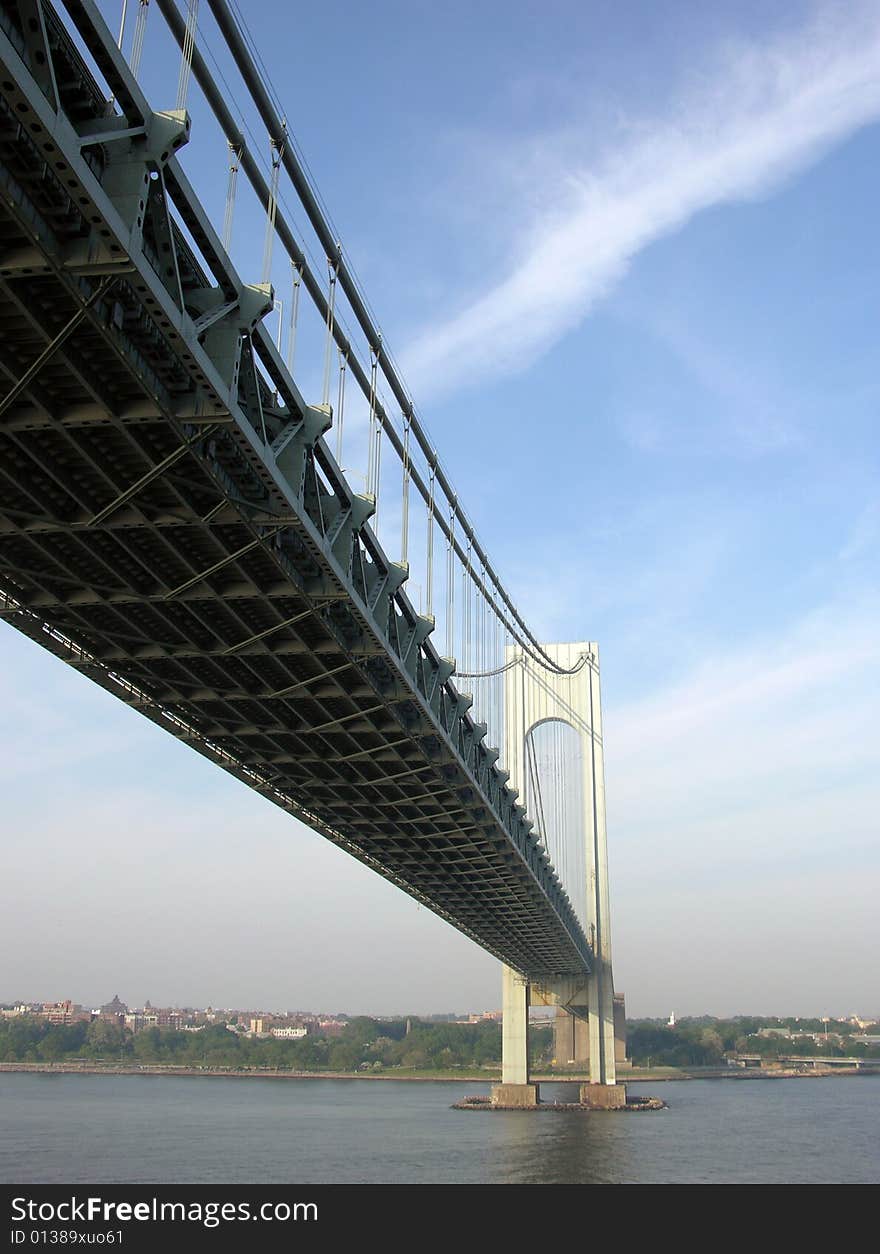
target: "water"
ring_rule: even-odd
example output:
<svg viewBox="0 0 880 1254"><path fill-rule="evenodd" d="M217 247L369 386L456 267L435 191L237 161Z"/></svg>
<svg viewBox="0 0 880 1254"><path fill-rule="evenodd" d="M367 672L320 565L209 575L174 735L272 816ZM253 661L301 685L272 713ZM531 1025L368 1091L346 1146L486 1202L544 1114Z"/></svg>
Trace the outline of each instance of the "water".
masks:
<svg viewBox="0 0 880 1254"><path fill-rule="evenodd" d="M450 1104L466 1094L487 1093L488 1085L426 1082L59 1075L0 1073L0 1181L7 1183L415 1183L880 1182L880 1076L776 1080L728 1080L629 1085L630 1093L662 1095L670 1109L642 1114L474 1112L450 1110ZM541 1085L545 1100L573 1100L576 1090L562 1083Z"/></svg>

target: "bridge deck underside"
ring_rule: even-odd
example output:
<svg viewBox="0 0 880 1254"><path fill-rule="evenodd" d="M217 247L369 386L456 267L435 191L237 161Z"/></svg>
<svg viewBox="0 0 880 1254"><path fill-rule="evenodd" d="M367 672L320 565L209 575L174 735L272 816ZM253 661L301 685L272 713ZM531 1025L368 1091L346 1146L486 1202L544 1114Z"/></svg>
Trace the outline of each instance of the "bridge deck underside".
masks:
<svg viewBox="0 0 880 1254"><path fill-rule="evenodd" d="M253 475L266 478L228 405L182 351L171 354L161 311L138 272L122 277L106 301L98 300L0 418L0 607L6 620L160 725L399 885L507 963L535 977L583 972L584 955L464 762L415 689L408 691L367 614L339 579L308 527L289 515L268 533L239 499L241 465L251 457ZM34 116L5 108L0 120L0 401L82 306L85 278L62 261L98 220L71 178L69 198L58 193L70 171L57 150L52 179L33 161L33 146L45 138ZM168 400L191 395L197 385L209 419L189 417ZM346 645L351 619L357 620L357 646Z"/></svg>

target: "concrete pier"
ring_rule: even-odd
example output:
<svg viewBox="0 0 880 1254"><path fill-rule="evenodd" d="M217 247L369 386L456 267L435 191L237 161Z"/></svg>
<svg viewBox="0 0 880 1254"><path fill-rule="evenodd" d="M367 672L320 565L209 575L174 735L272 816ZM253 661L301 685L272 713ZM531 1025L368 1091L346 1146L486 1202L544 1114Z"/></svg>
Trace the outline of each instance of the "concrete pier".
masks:
<svg viewBox="0 0 880 1254"><path fill-rule="evenodd" d="M605 1084L593 1082L580 1085L580 1103L593 1109L599 1109L608 1110L625 1108L627 1104L626 1093L626 1087L623 1083Z"/></svg>
<svg viewBox="0 0 880 1254"><path fill-rule="evenodd" d="M500 1084L492 1085L491 1105L509 1108L530 1108L539 1106L539 1087L536 1083L514 1084Z"/></svg>

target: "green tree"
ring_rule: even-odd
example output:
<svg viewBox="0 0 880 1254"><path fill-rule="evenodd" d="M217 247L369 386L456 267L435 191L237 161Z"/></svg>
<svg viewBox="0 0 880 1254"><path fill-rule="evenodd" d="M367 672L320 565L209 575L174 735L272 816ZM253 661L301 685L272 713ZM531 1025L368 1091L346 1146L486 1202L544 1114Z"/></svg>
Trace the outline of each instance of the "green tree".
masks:
<svg viewBox="0 0 880 1254"><path fill-rule="evenodd" d="M124 1028L114 1023L98 1019L89 1025L87 1036L88 1052L95 1057L121 1055L131 1048L131 1033Z"/></svg>
<svg viewBox="0 0 880 1254"><path fill-rule="evenodd" d="M133 1041L133 1054L140 1060L146 1062L159 1062L163 1060L164 1049L163 1034L158 1027L150 1027L136 1034Z"/></svg>
<svg viewBox="0 0 880 1254"><path fill-rule="evenodd" d="M40 1043L38 1051L41 1058L47 1061L54 1062L60 1061L63 1057L65 1053L64 1042L60 1032L54 1032L50 1030Z"/></svg>
<svg viewBox="0 0 880 1254"><path fill-rule="evenodd" d="M358 1045L348 1041L340 1039L331 1045L329 1052L328 1062L331 1070L346 1071L355 1071L363 1059L363 1051Z"/></svg>
<svg viewBox="0 0 880 1254"><path fill-rule="evenodd" d="M382 1034L382 1026L375 1020L365 1016L359 1016L349 1020L344 1029L340 1039L346 1043L360 1047L373 1042Z"/></svg>

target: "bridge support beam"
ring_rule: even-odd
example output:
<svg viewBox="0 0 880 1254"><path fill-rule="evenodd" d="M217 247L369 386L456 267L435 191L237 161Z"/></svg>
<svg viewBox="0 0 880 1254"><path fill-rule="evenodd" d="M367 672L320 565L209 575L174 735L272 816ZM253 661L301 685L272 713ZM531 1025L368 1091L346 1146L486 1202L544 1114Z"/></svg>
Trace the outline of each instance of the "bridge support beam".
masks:
<svg viewBox="0 0 880 1254"><path fill-rule="evenodd" d="M559 1067L575 1066L585 1074L589 1071L590 1043L588 1001L586 995L581 1003L568 1001L563 997L544 996L544 991L532 985L532 1004L556 1005L556 1013L553 1022L554 1041L553 1050L554 1061ZM623 995L615 993L613 1000L614 1044L615 1065L618 1069L626 1063L626 1020L625 999Z"/></svg>
<svg viewBox="0 0 880 1254"><path fill-rule="evenodd" d="M522 975L505 965L503 971L502 1073L502 1082L492 1087L492 1104L503 1106L530 1107L539 1104L539 1086L529 1082L528 1027L530 992L528 981Z"/></svg>

